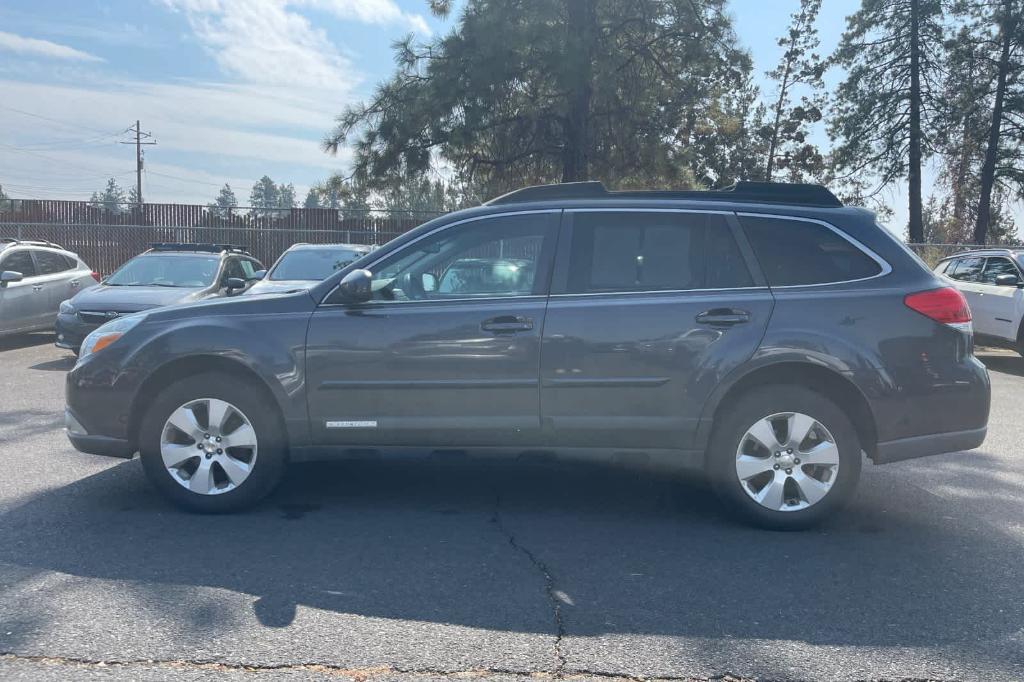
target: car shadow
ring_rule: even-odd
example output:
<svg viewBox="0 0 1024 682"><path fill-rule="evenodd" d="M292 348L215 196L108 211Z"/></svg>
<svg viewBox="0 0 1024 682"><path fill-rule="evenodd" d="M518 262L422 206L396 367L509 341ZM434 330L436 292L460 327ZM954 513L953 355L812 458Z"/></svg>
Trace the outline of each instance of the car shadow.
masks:
<svg viewBox="0 0 1024 682"><path fill-rule="evenodd" d="M397 462L319 463L294 466L277 492L253 511L225 516L197 516L171 509L146 486L138 460L121 463L63 488L47 490L0 514L0 560L25 577L5 575L6 591L44 571L83 577L131 582L132 590L153 593L139 604L161 604L161 617L193 632L222 631L233 624L155 598L166 591L204 586L253 596L253 613L263 627L282 628L292 624L299 606L369 617L441 623L512 632L555 634L549 595L559 594L561 624L573 637L615 633L792 641L841 646L938 647L1016 637L1024 617L1024 581L1019 580L1020 542L967 516L950 524L945 500L892 478L863 487L852 509L813 531L798 533L769 532L746 527L724 516L717 501L699 478L604 467L470 462ZM994 475L969 482L979 493L1019 494ZM46 605L25 608L20 617L46 626ZM0 649L9 650L3 631L0 627Z"/></svg>
<svg viewBox="0 0 1024 682"><path fill-rule="evenodd" d="M41 371L51 371L66 372L70 370L74 367L76 360L75 356L70 355L29 366L29 369Z"/></svg>
<svg viewBox="0 0 1024 682"><path fill-rule="evenodd" d="M36 333L18 334L0 337L0 351L13 350L35 346L55 343L55 335L51 332L38 332Z"/></svg>
<svg viewBox="0 0 1024 682"><path fill-rule="evenodd" d="M989 370L1016 376L1024 376L1024 358L1016 354L983 354L979 353L977 357Z"/></svg>

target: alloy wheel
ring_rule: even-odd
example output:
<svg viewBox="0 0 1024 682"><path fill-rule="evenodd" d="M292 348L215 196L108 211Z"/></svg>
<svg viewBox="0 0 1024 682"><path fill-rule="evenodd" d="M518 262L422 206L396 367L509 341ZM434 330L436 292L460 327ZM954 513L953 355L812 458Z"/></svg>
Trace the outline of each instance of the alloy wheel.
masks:
<svg viewBox="0 0 1024 682"><path fill-rule="evenodd" d="M191 492L202 495L217 495L236 489L249 477L256 460L258 443L256 433L250 421L243 412L227 401L213 398L203 398L188 402L173 411L166 421L161 433L160 450L164 466L173 479Z"/></svg>
<svg viewBox="0 0 1024 682"><path fill-rule="evenodd" d="M761 506L774 511L786 512L807 509L820 501L828 494L835 482L839 469L839 451L835 439L825 426L810 416L795 411L770 415L753 424L740 440L735 456L735 468L738 479L745 493Z"/></svg>

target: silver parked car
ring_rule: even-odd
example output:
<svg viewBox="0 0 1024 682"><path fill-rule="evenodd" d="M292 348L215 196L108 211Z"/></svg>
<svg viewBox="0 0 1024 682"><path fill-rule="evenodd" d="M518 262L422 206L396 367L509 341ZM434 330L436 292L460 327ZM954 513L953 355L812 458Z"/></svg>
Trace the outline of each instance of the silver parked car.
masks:
<svg viewBox="0 0 1024 682"><path fill-rule="evenodd" d="M53 243L44 241L27 241L5 238L0 240L0 335L53 329L58 310L62 302L97 284L98 275L75 254Z"/></svg>
<svg viewBox="0 0 1024 682"><path fill-rule="evenodd" d="M338 243L334 244L315 244L299 243L291 246L282 254L263 278L248 290L247 294L262 294L307 289L374 250L374 246L367 245Z"/></svg>

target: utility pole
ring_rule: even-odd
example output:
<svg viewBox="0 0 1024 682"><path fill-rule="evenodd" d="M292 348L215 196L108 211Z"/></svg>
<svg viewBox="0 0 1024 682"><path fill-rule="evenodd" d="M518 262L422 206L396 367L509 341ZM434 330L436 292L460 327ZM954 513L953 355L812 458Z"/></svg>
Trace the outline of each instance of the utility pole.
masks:
<svg viewBox="0 0 1024 682"><path fill-rule="evenodd" d="M124 132L135 132L135 142L125 141L119 142L123 144L135 144L136 148L137 166L136 172L137 178L137 200L140 207L143 203L142 184L143 156L142 145L155 145L157 141L144 141L142 140L152 138L151 132L142 132L140 128L140 122L138 119L134 127L130 127Z"/></svg>

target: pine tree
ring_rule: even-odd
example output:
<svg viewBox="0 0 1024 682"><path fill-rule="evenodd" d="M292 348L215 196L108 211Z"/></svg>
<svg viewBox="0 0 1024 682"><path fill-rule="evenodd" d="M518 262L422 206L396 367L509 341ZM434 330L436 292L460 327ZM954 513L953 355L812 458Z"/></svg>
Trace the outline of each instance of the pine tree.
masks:
<svg viewBox="0 0 1024 682"><path fill-rule="evenodd" d="M105 190L93 192L89 202L93 207L102 209L111 213L119 213L125 211L127 201L125 192L118 184L113 177L108 180Z"/></svg>
<svg viewBox="0 0 1024 682"><path fill-rule="evenodd" d="M909 212L908 233L911 242L923 240L922 160L933 151L930 136L939 78L943 29L941 0L862 0L861 8L848 18L848 25L833 59L847 71L846 79L837 89L833 116L829 127L830 135L839 142L833 154L835 165L851 177L870 171L877 176L879 188L887 186L906 176L908 182Z"/></svg>
<svg viewBox="0 0 1024 682"><path fill-rule="evenodd" d="M799 181L821 177L824 161L818 148L807 141L810 125L821 121L824 101L822 79L826 64L815 51L820 44L815 24L822 0L800 0L799 10L792 15L787 34L776 41L784 51L780 63L765 75L776 83L777 90L768 123L761 132L767 142L766 163L764 179L771 182L780 166L787 168L790 181ZM797 103L793 103L794 93L802 88L805 92Z"/></svg>
<svg viewBox="0 0 1024 682"><path fill-rule="evenodd" d="M330 152L352 143L355 175L375 188L423 175L440 162L487 197L530 183L598 179L615 186L677 186L695 183L698 175L713 175L726 165L698 154L718 132L744 128L745 122L736 120L730 99L747 80L751 69L750 56L738 47L723 0L637 0L629 3L582 0L467 0L452 32L425 45L406 40L396 48L397 72L378 87L369 101L344 111L324 144ZM434 0L432 10L450 11L448 0ZM739 156L720 149L722 158ZM723 177L708 177L719 184Z"/></svg>
<svg viewBox="0 0 1024 682"><path fill-rule="evenodd" d="M213 203L206 205L211 215L224 219L230 218L232 214L232 210L239 205L235 194L228 183L224 184Z"/></svg>
<svg viewBox="0 0 1024 682"><path fill-rule="evenodd" d="M275 210L280 207L280 192L276 183L268 176L265 175L253 185L250 195L249 204L255 214L259 216L269 216L274 214Z"/></svg>

